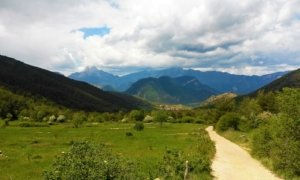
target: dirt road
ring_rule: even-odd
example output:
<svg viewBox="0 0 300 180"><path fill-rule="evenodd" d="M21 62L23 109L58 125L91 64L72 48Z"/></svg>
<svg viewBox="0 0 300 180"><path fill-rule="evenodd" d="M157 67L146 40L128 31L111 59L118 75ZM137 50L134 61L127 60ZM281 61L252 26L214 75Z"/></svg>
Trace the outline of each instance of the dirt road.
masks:
<svg viewBox="0 0 300 180"><path fill-rule="evenodd" d="M278 178L268 170L264 167L256 160L251 157L246 151L237 145L224 138L219 135L213 130L212 125L205 130L209 133L210 138L215 142L216 148L216 154L212 163L213 175L216 179L221 180L270 180L281 179Z"/></svg>

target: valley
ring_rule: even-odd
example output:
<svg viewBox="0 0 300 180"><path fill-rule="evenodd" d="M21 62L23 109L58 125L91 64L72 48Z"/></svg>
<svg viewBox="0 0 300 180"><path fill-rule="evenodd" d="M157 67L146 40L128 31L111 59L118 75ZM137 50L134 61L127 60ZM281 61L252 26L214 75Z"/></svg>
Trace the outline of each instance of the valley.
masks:
<svg viewBox="0 0 300 180"><path fill-rule="evenodd" d="M166 179L226 179L226 177L245 177L247 167L250 173L261 172L264 177L273 176L266 172L271 171L282 179L299 179L299 164L300 160L299 123L300 111L299 70L292 71L265 86L248 94L240 95L229 92L222 93L203 84L196 77L186 76L173 78L165 76L157 78L148 78L137 81L126 93L104 91L90 84L70 79L62 75L24 64L11 58L1 56L0 93L0 179L54 179L58 178L69 179L75 177L82 179L88 178L105 179L109 177L116 179L153 179L157 178ZM241 155L236 160L230 159L232 153L226 154L221 150L240 151L237 145L229 144L220 146L219 139L226 140L212 131L212 125L217 133L244 147L253 157ZM243 161L247 161L244 170L241 174L235 172ZM269 169L264 169L258 162L252 163L254 157ZM224 174L222 168L230 169ZM215 158L227 161L216 162ZM20 166L17 172L15 169L16 164ZM210 126L208 134L204 129Z"/></svg>
<svg viewBox="0 0 300 180"><path fill-rule="evenodd" d="M244 0L240 1L234 0L93 0L0 0L0 180L224 180L300 180L300 0L266 0L262 1Z"/></svg>

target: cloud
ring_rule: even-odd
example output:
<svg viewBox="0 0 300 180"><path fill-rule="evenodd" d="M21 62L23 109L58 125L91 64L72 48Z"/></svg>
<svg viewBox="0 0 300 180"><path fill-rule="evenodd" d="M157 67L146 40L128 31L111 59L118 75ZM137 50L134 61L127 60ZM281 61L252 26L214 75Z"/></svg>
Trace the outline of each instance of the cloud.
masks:
<svg viewBox="0 0 300 180"><path fill-rule="evenodd" d="M300 67L300 14L300 1L296 0L287 1L279 0L245 0L241 1L229 0L180 0L154 0L150 1L144 0L67 0L63 1L55 0L50 1L46 0L0 0L0 53L14 57L30 64L67 74L94 65L102 69L122 74L141 69L180 66L186 68L191 68L227 71L240 74L261 74Z"/></svg>

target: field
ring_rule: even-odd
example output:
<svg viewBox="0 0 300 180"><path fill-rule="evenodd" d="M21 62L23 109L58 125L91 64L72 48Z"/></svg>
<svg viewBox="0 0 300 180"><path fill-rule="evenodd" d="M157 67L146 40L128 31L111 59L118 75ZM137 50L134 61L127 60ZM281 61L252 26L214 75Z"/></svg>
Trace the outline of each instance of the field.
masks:
<svg viewBox="0 0 300 180"><path fill-rule="evenodd" d="M12 125L8 127L0 129L0 149L7 158L0 157L0 179L42 179L43 171L48 169L52 163L55 156L68 150L73 141L84 140L91 141L97 143L104 143L110 146L112 150L129 158L137 160L143 165L142 169L145 171L149 170L154 164L161 160L166 149L176 149L183 150L187 152L191 150L191 147L197 143L197 132L199 132L199 128L204 128L204 126L196 124L164 124L162 128L157 124L147 124L144 131L139 132L132 130L133 124L107 123L86 125L81 128L71 128L71 125L66 124L62 125L57 125L49 127L18 127ZM127 132L132 132L133 136L129 137L124 134Z"/></svg>

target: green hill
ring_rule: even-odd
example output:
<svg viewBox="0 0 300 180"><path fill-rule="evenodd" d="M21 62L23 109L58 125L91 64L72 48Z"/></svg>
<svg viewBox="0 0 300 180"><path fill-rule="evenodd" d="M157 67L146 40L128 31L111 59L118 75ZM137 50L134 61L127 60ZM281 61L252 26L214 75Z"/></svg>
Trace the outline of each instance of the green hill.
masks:
<svg viewBox="0 0 300 180"><path fill-rule="evenodd" d="M0 86L4 87L14 93L39 97L43 97L51 101L68 108L87 111L110 112L140 108L146 108L150 106L148 104L136 98L124 94L105 92L93 86L86 83L70 79L62 75L29 65L5 56L0 56Z"/></svg>
<svg viewBox="0 0 300 180"><path fill-rule="evenodd" d="M270 91L274 92L279 90L279 91L286 87L295 88L300 88L300 69L297 69L297 70L290 72L287 74L276 80L265 86L250 94L250 95L254 95L258 93L259 91L270 92Z"/></svg>
<svg viewBox="0 0 300 180"><path fill-rule="evenodd" d="M218 92L209 87L200 83L196 78L188 76L184 76L176 78L172 78L165 76L158 78L146 78L138 81L131 86L126 92L126 93L140 97L149 101L158 103L175 104L187 104L199 102L204 100L213 95L217 94Z"/></svg>

